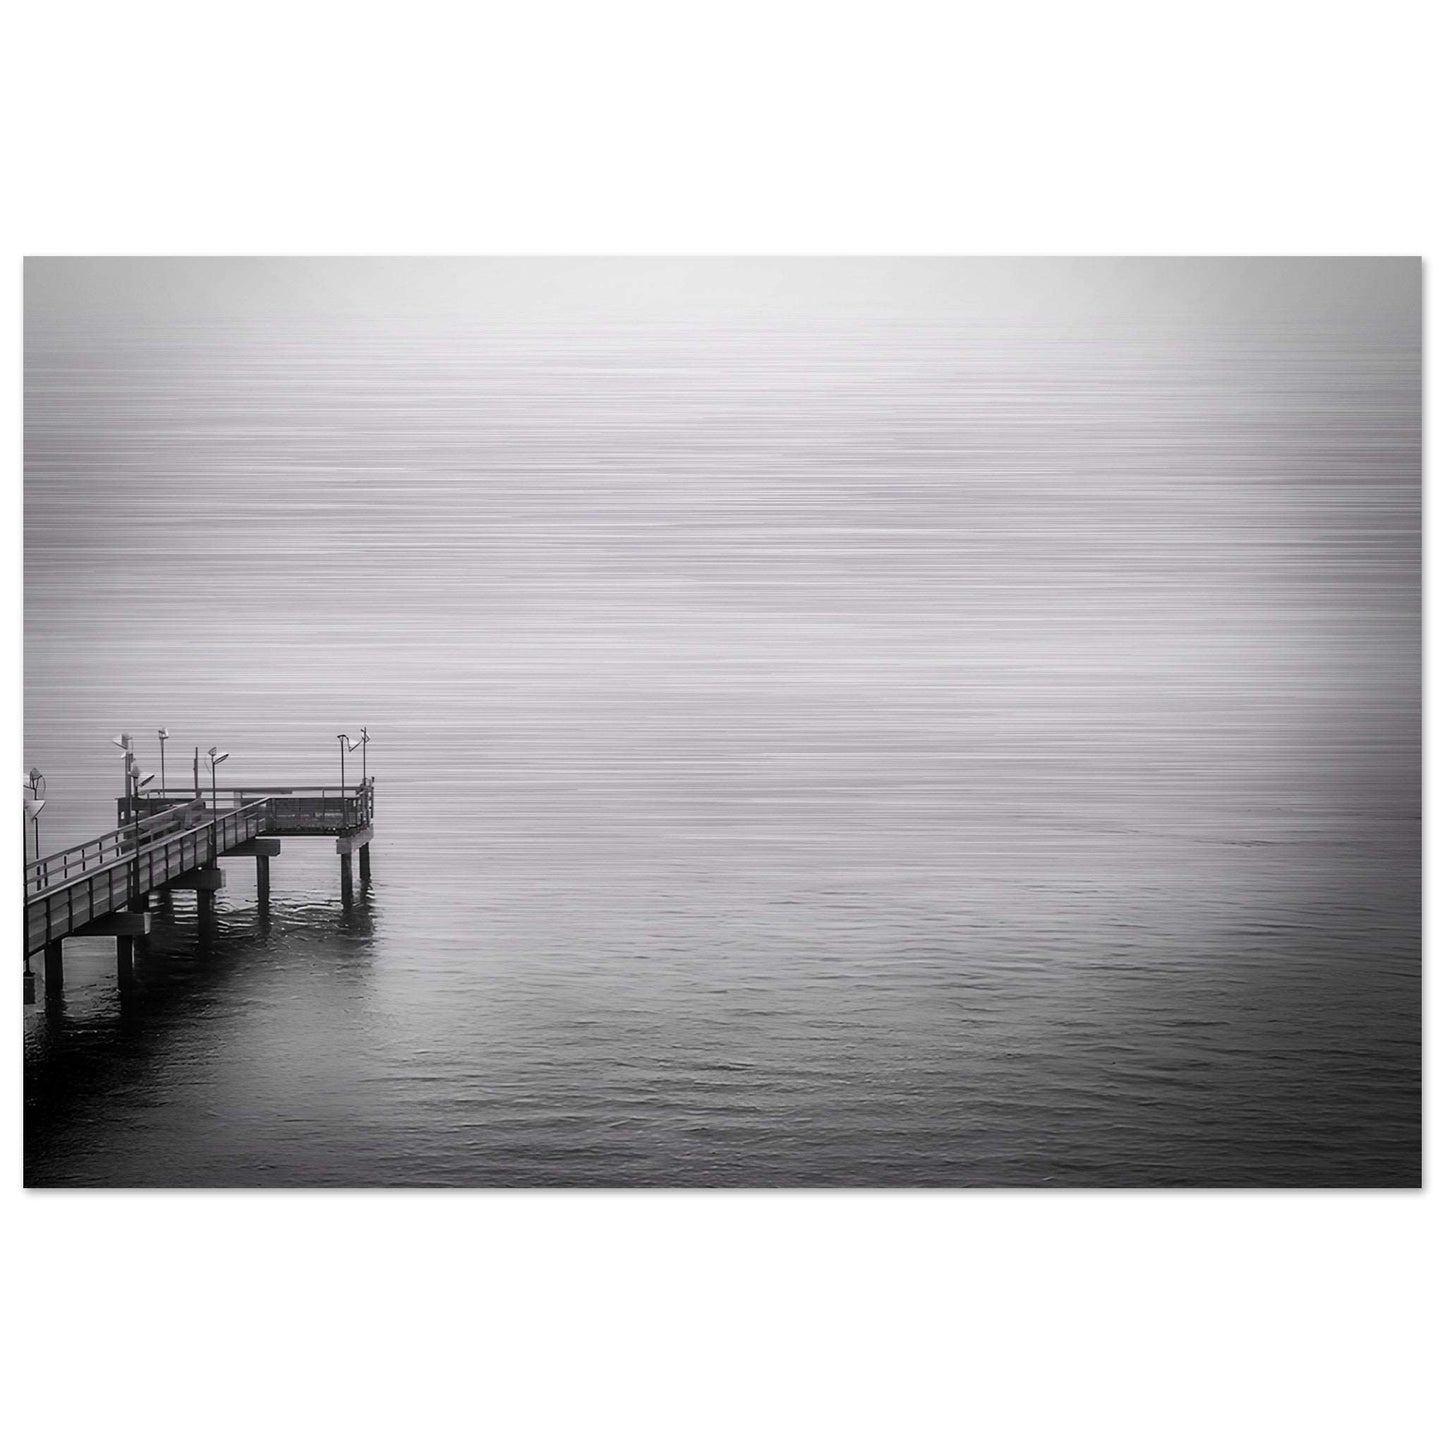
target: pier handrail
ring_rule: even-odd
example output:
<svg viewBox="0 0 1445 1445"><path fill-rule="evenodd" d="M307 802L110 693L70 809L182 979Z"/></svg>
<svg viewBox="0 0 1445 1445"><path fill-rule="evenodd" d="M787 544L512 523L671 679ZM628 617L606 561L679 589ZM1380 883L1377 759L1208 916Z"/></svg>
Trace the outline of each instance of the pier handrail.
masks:
<svg viewBox="0 0 1445 1445"><path fill-rule="evenodd" d="M303 794L335 796L344 793L339 785L312 785L300 784L288 785L236 783L227 781L218 783L216 790L218 794L243 793L272 796ZM154 789L147 792L146 798L153 800L169 799L207 802L211 795L211 787L206 783L198 796L191 786L164 790ZM345 796L356 796L374 789L374 780L368 779L363 782L348 784L344 790Z"/></svg>
<svg viewBox="0 0 1445 1445"><path fill-rule="evenodd" d="M339 825L342 830L357 830L370 826L374 817L374 781L368 779L361 783L340 787L252 785L227 783L214 790L218 800L235 800L237 806L262 797L272 798L276 801L278 818L289 823L308 820L327 825L326 830L333 831L331 824ZM194 791L189 788L153 793L147 795L146 806L164 805L171 800L196 801ZM208 807L212 793L204 789L200 801ZM123 811L124 800L118 799L118 811Z"/></svg>
<svg viewBox="0 0 1445 1445"><path fill-rule="evenodd" d="M31 895L28 901L40 901L81 883L91 884L122 869L130 871L157 852L163 852L202 834L215 831L216 837L209 853L212 858L244 839L239 837L240 828L235 826L234 819L248 820L269 809L270 797L253 801L240 808L209 816L205 821L187 829L173 829L160 833L147 843L119 856L106 866L53 883L47 889ZM123 833L135 833L135 827L116 831Z"/></svg>
<svg viewBox="0 0 1445 1445"><path fill-rule="evenodd" d="M285 786L232 783L228 781L217 785L217 795L240 793L271 796L304 795L342 796L343 790L338 786L317 786L299 785ZM198 797L192 788L160 790L156 788L145 796L152 800L184 800L208 803L212 791L207 784ZM354 797L372 789L374 785L369 781L365 783L348 784L344 791L345 796Z"/></svg>
<svg viewBox="0 0 1445 1445"><path fill-rule="evenodd" d="M174 805L161 813L129 823L107 833L25 864L25 894L27 898L38 896L51 888L81 877L111 861L129 856L137 847L140 833L152 838L165 834L172 834L190 817L191 803Z"/></svg>
<svg viewBox="0 0 1445 1445"><path fill-rule="evenodd" d="M270 821L271 799L259 799L239 809L209 815L204 822L190 828L163 832L147 843L103 867L90 869L86 874L56 884L25 901L25 944L27 956L75 932L80 928L195 870L214 867L220 857L265 832Z"/></svg>

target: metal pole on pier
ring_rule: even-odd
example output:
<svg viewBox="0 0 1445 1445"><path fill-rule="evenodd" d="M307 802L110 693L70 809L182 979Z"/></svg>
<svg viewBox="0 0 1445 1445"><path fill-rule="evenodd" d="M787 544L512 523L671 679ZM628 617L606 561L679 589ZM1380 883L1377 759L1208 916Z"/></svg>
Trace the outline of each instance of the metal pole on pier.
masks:
<svg viewBox="0 0 1445 1445"><path fill-rule="evenodd" d="M38 816L44 805L45 783L44 775L35 767L31 767L23 785L31 792L31 800L25 804L26 818L33 824L34 838L34 859L38 862L41 856L38 829Z"/></svg>
<svg viewBox="0 0 1445 1445"><path fill-rule="evenodd" d="M111 739L114 745L123 750L124 801L125 819L129 823L131 814L131 767L133 760L133 738L129 733L124 732Z"/></svg>
<svg viewBox="0 0 1445 1445"><path fill-rule="evenodd" d="M142 774L140 763L133 760L130 767L131 790L137 830L139 830L142 790L155 780L155 774Z"/></svg>
<svg viewBox="0 0 1445 1445"><path fill-rule="evenodd" d="M342 826L345 827L347 822L347 804L345 794L345 759L347 751L352 751L361 744L357 742L352 742L348 734L342 733L337 735L340 749L341 767L341 787L340 814Z"/></svg>
<svg viewBox="0 0 1445 1445"><path fill-rule="evenodd" d="M219 752L214 746L209 749L209 755L211 774L212 811L218 814L216 772L217 767L229 757L229 752Z"/></svg>
<svg viewBox="0 0 1445 1445"><path fill-rule="evenodd" d="M25 779L24 785L31 795L24 805L22 824L22 863L24 859L26 843L26 824L32 824L34 829L34 856L37 866L37 882L39 882L39 870L40 848L38 834L38 815L44 807L44 777L37 768L32 767ZM29 933L27 920L22 917L25 985L24 990L26 1003L32 1003L34 998L34 978L29 956ZM27 867L25 892L28 898L28 871Z"/></svg>
<svg viewBox="0 0 1445 1445"><path fill-rule="evenodd" d="M28 1005L34 1002L34 978L30 960L29 941L28 910L22 907L22 950L24 962L24 1003ZM22 818L22 861L24 861L24 854L28 839L29 803ZM26 896L28 901L28 868L27 870Z"/></svg>

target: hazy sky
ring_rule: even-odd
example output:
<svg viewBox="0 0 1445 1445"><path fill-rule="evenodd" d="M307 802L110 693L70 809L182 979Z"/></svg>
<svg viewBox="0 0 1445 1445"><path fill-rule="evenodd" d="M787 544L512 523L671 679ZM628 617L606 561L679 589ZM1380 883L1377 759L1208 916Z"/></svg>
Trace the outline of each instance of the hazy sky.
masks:
<svg viewBox="0 0 1445 1445"><path fill-rule="evenodd" d="M448 315L488 322L628 320L663 323L889 320L1103 322L1118 319L1196 323L1262 320L1362 320L1419 329L1421 262L1413 258L1098 258L1094 259L812 258L30 258L24 270L27 327L87 318L143 316L152 321L321 316Z"/></svg>

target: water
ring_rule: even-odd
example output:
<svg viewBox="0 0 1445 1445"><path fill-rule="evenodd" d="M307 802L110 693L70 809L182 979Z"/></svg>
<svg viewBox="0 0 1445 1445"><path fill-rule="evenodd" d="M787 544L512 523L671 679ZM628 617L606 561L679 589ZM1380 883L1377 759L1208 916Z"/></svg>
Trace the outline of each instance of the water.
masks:
<svg viewBox="0 0 1445 1445"><path fill-rule="evenodd" d="M26 759L47 774L44 852L113 826L123 728L157 768L154 728L168 726L167 781L189 777L192 747L221 746L232 783L336 781L336 732L369 726L379 803L371 888L345 913L330 840L287 840L273 865L270 919L258 918L252 864L230 862L214 940L200 940L188 899L160 918L122 995L111 943L68 943L64 1003L26 1008L25 1180L34 1185L1411 1185L1420 1181L1419 368L1412 337L1364 324L735 323L482 324L414 317L36 318L26 336Z"/></svg>

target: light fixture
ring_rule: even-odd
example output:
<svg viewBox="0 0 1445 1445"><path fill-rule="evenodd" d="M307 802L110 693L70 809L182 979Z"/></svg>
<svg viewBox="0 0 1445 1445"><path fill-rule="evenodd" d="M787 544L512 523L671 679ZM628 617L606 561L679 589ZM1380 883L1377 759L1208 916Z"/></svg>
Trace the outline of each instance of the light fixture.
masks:
<svg viewBox="0 0 1445 1445"><path fill-rule="evenodd" d="M32 767L25 776L23 786L31 795L24 804L25 818L32 825L34 837L34 856L37 861L40 856L40 850L38 828L38 817L45 805L43 794L45 790L45 780L38 768Z"/></svg>
<svg viewBox="0 0 1445 1445"><path fill-rule="evenodd" d="M345 756L348 751L353 751L360 743L352 742L348 734L338 732L337 736L340 746L341 774L342 808L344 816L345 804Z"/></svg>
<svg viewBox="0 0 1445 1445"><path fill-rule="evenodd" d="M229 757L229 752L218 752L217 748L213 746L208 751L208 756L212 779L212 796L213 812L218 814L216 784L216 768Z"/></svg>

